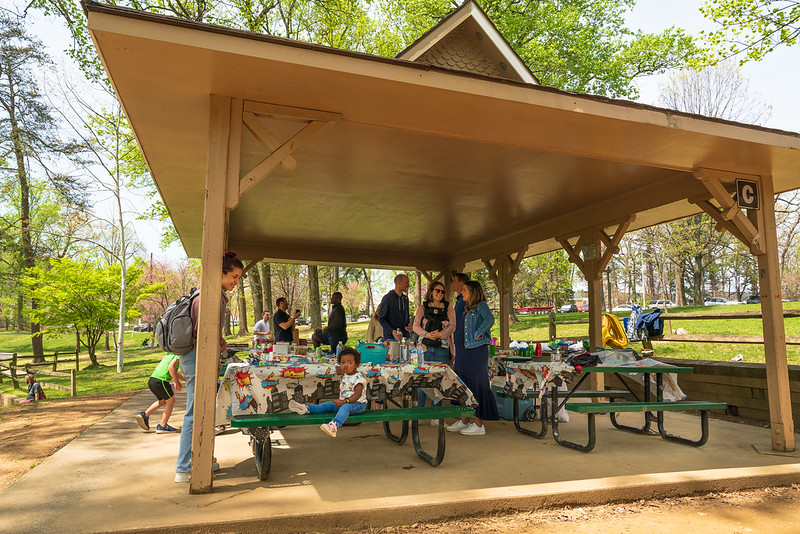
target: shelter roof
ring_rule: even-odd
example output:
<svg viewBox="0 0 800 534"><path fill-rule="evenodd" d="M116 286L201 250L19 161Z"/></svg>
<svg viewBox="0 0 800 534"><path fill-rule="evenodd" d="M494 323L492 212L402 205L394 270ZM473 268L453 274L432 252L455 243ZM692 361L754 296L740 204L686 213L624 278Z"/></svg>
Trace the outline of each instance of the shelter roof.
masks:
<svg viewBox="0 0 800 534"><path fill-rule="evenodd" d="M800 138L798 134L691 115L625 101L575 94L530 83L453 70L400 58L384 58L88 2L86 6L90 32L189 257L200 256L211 94L241 99L244 111L258 122L241 128L240 178L252 175L271 152L253 131L268 130L279 144L291 139L312 119L331 123L291 153L294 164L279 166L244 194L229 216L228 246L243 257L312 263L436 269L466 264L479 267L481 259L527 247L527 255L561 248L555 237L637 213L632 230L701 212L689 199L708 194L691 172L699 167L773 177L777 193L800 187Z"/></svg>
<svg viewBox="0 0 800 534"><path fill-rule="evenodd" d="M468 0L401 52L395 57L451 69L529 83L539 83L527 66L497 29L477 3L472 0Z"/></svg>

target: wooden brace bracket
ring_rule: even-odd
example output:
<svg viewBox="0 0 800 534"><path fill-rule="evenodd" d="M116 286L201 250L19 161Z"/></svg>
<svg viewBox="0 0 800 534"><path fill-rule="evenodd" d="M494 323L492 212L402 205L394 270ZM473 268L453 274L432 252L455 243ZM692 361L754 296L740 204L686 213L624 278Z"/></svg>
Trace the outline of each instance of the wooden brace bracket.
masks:
<svg viewBox="0 0 800 534"><path fill-rule="evenodd" d="M607 266L613 255L619 252L619 243L629 227L635 219L636 215L632 215L595 227L584 229L578 233L575 246L568 241L576 235L557 236L556 239L568 254L569 261L573 263L581 270L586 280L593 280L599 277ZM597 259L587 260L580 255L584 245L599 242L606 247L602 254L597 250ZM606 229L617 226L612 236L607 235Z"/></svg>
<svg viewBox="0 0 800 534"><path fill-rule="evenodd" d="M245 127L263 144L271 151L270 155L239 180L239 196L244 194L267 176L279 165L290 172L296 169L297 161L291 156L295 151L311 139L324 128L341 119L341 114L272 104L246 101L243 105L241 120ZM281 143L260 120L257 116L268 116L286 119L301 119L309 121L306 125L287 141ZM240 147L235 156L240 153Z"/></svg>
<svg viewBox="0 0 800 534"><path fill-rule="evenodd" d="M692 170L695 177L699 179L721 207L718 208L708 201L693 201L697 205L717 222L716 230L720 231L727 230L749 248L752 254L760 255L765 253L764 245L759 231L742 210L738 206L722 182L722 180L730 180L741 174L702 168ZM748 178L760 178L748 176Z"/></svg>

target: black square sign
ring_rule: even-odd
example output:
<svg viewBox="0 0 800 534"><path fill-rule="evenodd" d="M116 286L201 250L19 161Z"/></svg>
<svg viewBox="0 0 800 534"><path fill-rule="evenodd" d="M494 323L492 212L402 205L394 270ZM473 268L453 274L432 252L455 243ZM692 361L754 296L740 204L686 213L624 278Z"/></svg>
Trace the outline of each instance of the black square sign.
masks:
<svg viewBox="0 0 800 534"><path fill-rule="evenodd" d="M736 179L737 203L739 208L755 210L760 209L758 182L757 181L741 179Z"/></svg>

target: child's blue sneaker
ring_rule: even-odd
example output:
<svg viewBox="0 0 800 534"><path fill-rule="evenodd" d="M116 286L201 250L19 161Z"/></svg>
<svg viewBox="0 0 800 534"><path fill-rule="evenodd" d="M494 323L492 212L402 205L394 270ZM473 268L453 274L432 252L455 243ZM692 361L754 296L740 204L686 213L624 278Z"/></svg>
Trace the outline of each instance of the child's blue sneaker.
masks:
<svg viewBox="0 0 800 534"><path fill-rule="evenodd" d="M179 432L179 430L167 424L163 426L159 424L158 424L156 428L156 432L157 434Z"/></svg>
<svg viewBox="0 0 800 534"><path fill-rule="evenodd" d="M135 416L138 424L143 430L148 431L150 430L149 422L149 418L144 411L139 413Z"/></svg>

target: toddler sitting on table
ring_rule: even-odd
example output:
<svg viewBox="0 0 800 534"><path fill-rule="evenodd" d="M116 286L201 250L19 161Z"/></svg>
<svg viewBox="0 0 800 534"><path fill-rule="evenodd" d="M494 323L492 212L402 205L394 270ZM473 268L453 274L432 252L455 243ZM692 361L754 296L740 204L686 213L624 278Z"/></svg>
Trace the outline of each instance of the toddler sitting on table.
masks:
<svg viewBox="0 0 800 534"><path fill-rule="evenodd" d="M304 404L297 402L293 399L289 401L289 408L293 413L304 414L331 413L336 412L336 416L328 423L324 423L320 427L325 433L335 438L339 429L350 415L362 413L366 408L366 391L367 379L357 371L361 358L359 351L351 347L344 347L338 355L337 359L338 365L336 369L337 374L341 375L339 400L329 401L318 405L310 404Z"/></svg>

